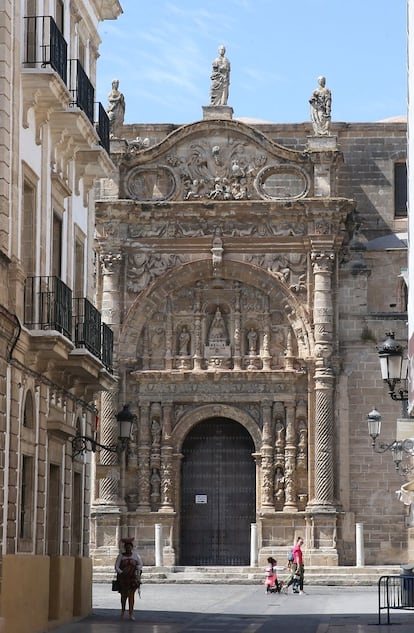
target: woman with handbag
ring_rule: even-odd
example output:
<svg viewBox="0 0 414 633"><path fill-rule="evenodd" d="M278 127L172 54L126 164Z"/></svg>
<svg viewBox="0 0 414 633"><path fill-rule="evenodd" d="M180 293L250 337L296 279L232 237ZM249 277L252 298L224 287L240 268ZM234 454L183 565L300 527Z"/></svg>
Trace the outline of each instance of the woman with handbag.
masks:
<svg viewBox="0 0 414 633"><path fill-rule="evenodd" d="M138 553L133 551L133 538L123 538L122 542L124 546L124 551L119 554L115 563L115 569L119 583L119 589L121 597L121 617L123 618L125 614L126 603L128 599L129 616L130 620L135 620L134 613L134 609L135 591L139 588L141 581L141 576L143 565L141 558Z"/></svg>

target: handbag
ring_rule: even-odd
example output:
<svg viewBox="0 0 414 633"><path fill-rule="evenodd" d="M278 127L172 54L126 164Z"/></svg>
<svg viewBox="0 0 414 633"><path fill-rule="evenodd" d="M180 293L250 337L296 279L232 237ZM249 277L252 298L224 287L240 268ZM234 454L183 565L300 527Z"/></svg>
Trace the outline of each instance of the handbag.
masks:
<svg viewBox="0 0 414 633"><path fill-rule="evenodd" d="M121 591L120 590L120 584L118 578L114 578L112 581L112 591L117 592Z"/></svg>

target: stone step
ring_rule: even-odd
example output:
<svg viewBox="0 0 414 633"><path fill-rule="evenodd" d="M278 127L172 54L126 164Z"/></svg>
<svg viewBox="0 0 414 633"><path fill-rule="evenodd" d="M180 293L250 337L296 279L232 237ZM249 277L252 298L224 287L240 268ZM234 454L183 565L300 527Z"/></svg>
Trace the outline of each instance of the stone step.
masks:
<svg viewBox="0 0 414 633"><path fill-rule="evenodd" d="M144 566L143 582L150 584L164 583L185 584L261 584L264 580L263 569L251 567L158 567ZM375 585L381 576L400 575L400 565L391 565L387 566L341 567L305 567L305 580L308 585L340 585L344 586L361 585ZM109 583L114 576L113 567L95 567L93 573L93 582L98 583ZM288 576L288 570L280 568L278 574L282 581Z"/></svg>

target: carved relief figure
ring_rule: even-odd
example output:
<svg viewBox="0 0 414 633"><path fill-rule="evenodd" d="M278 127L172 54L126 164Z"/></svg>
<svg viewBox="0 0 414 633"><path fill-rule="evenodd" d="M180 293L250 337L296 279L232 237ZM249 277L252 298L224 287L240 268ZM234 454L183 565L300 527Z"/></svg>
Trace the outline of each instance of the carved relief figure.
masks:
<svg viewBox="0 0 414 633"><path fill-rule="evenodd" d="M225 56L226 48L221 44L218 49L219 56L212 62L212 68L210 94L210 105L223 106L227 105L229 91L230 77L230 62Z"/></svg>
<svg viewBox="0 0 414 633"><path fill-rule="evenodd" d="M331 105L332 101L331 92L326 86L326 80L324 76L320 76L318 79L318 88L314 90L309 101L311 108L311 119L315 136L316 135L329 135L329 127L331 119Z"/></svg>
<svg viewBox="0 0 414 633"><path fill-rule="evenodd" d="M118 129L123 125L125 112L125 102L124 95L119 90L119 80L115 79L112 82L112 89L108 96L108 103L107 110L110 127L110 133L112 137L116 135Z"/></svg>

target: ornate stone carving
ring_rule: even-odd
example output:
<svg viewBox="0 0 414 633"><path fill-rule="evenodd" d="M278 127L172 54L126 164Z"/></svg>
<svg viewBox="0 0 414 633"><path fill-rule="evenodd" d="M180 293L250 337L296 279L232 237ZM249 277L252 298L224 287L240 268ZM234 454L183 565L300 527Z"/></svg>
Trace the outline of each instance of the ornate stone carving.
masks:
<svg viewBox="0 0 414 633"><path fill-rule="evenodd" d="M183 256L160 253L151 254L147 253L137 253L129 255L127 269L127 287L130 292L139 292L146 287L155 278L163 274L169 269L182 263L187 260Z"/></svg>

